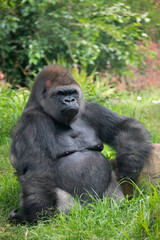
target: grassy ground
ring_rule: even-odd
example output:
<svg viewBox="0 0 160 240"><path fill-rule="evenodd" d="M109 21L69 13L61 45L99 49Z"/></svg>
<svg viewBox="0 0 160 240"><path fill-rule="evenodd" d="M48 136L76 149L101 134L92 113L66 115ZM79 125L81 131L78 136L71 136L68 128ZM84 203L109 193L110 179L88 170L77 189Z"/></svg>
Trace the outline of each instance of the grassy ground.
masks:
<svg viewBox="0 0 160 240"><path fill-rule="evenodd" d="M27 99L28 92L5 90L0 92L0 182L0 239L5 240L32 240L41 239L45 240L56 239L92 239L123 240L123 239L138 240L148 239L152 240L160 240L160 195L159 190L160 184L157 186L143 184L134 195L133 199L129 201L127 197L123 202L118 204L113 201L111 202L107 199L95 201L87 207L80 208L77 203L75 209L68 216L61 214L44 222L40 221L36 226L27 225L15 225L10 223L7 219L8 214L12 209L17 208L20 188L19 184L13 173L14 172L9 161L10 133L22 111ZM160 98L160 89L149 89L151 90L135 94L126 92L109 91L102 102L100 93L96 93L98 101L120 114L133 117L143 122L151 133L151 142L160 142L160 103L156 103ZM105 152L108 156L112 156L113 152L109 148L105 148ZM88 93L85 93L86 98L89 98ZM91 97L93 99L94 92Z"/></svg>

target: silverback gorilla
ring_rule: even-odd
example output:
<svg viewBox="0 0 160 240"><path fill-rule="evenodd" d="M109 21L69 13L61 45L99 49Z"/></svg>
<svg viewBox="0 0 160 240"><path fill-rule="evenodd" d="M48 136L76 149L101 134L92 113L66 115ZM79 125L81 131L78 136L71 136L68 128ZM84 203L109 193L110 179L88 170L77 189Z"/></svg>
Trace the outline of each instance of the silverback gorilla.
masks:
<svg viewBox="0 0 160 240"><path fill-rule="evenodd" d="M116 156L118 163L119 176L134 179L138 177L141 170L146 162L151 150L151 146L149 142L149 133L143 128L142 124L134 119L118 115L105 107L98 104L84 101L82 91L80 87L69 72L63 67L56 65L52 65L44 68L38 75L33 86L31 94L22 115L13 132L10 154L11 162L16 171L21 185L20 204L23 212L13 209L9 215L10 220L26 221L31 222L37 219L41 212L49 209L68 212L73 204L73 198L78 197L81 203L85 201L91 201L91 196L98 196L102 198L106 196L122 199L124 196L118 184L109 162L101 153L103 147L103 143L110 145L116 150Z"/></svg>

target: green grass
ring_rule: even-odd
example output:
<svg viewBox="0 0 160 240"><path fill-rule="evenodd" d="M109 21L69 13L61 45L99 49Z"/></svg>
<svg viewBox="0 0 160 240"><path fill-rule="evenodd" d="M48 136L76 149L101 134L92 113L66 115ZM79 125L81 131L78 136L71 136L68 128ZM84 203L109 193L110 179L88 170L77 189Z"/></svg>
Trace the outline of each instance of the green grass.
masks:
<svg viewBox="0 0 160 240"><path fill-rule="evenodd" d="M68 215L60 214L52 218L45 222L41 221L35 226L27 225L16 225L9 222L7 218L9 212L13 209L18 207L18 200L20 187L10 163L9 159L10 133L21 113L28 97L28 92L20 90L18 91L7 89L0 92L0 129L1 133L0 140L0 239L5 240L34 240L73 239L94 239L121 240L125 239L132 240L160 240L160 191L159 193L160 183L156 186L148 185L144 183L134 195L133 199L129 201L127 197L123 202L117 204L113 201L109 202L109 199L95 201L87 207L82 208L76 203L75 209ZM95 88L88 83L89 93L85 94L86 99L91 99L97 95L97 101L105 105L120 114L136 118L145 124L147 128L151 133L151 142L160 142L160 104L156 104L151 101L160 99L160 89L151 89L147 91L136 93L109 91L105 97L101 100L102 95L101 91L94 92ZM114 153L110 148L105 147L104 154L109 157L113 157ZM136 99L139 96L141 100Z"/></svg>
<svg viewBox="0 0 160 240"><path fill-rule="evenodd" d="M155 104L154 101L156 101L160 100L160 88L156 89L155 88L151 88L151 89L137 93L121 92L117 93L117 97L115 94L107 101L104 104L112 110L118 113L119 114L135 118L143 123L151 134L151 141L154 143L160 143L160 103ZM140 96L141 100L138 100Z"/></svg>
<svg viewBox="0 0 160 240"><path fill-rule="evenodd" d="M0 89L0 143L2 143L8 138L10 138L10 134L12 129L15 125L18 119L21 114L26 103L28 97L29 91L25 89L20 89L16 91L8 88L9 89Z"/></svg>

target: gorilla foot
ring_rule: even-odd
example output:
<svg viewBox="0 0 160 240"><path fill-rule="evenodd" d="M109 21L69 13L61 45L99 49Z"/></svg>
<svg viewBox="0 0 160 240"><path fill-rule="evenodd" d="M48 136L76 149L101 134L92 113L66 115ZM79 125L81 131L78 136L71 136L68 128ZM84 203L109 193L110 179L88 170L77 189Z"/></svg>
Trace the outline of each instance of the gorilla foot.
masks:
<svg viewBox="0 0 160 240"><path fill-rule="evenodd" d="M8 219L11 221L21 221L22 219L22 213L21 213L17 211L19 210L15 209L13 210L12 210L8 216Z"/></svg>

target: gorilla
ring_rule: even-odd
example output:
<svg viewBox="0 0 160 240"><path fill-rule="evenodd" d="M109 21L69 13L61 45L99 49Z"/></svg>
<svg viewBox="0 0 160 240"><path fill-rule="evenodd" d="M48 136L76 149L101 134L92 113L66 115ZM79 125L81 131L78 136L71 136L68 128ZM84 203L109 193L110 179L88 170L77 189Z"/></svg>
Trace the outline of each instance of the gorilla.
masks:
<svg viewBox="0 0 160 240"><path fill-rule="evenodd" d="M117 200L123 199L124 195L118 183L109 161L102 155L103 143L110 145L115 149L119 175L119 179L126 177L135 180L139 175L151 152L151 145L149 142L149 134L142 124L134 119L119 115L113 112L100 104L84 101L82 90L71 74L64 67L57 65L51 65L44 68L38 75L33 85L30 97L18 122L13 132L10 153L11 162L15 170L21 185L20 202L21 212L15 209L10 212L9 216L9 220L24 221L32 222L37 220L45 210L51 213L64 211L65 213L69 212L71 207L75 207L73 199L78 199L81 204L89 202L94 198L102 198L107 196Z"/></svg>

